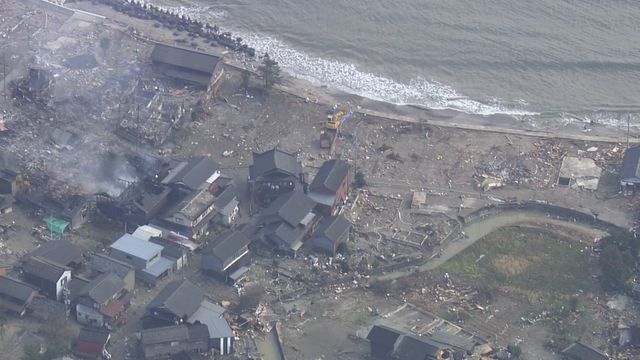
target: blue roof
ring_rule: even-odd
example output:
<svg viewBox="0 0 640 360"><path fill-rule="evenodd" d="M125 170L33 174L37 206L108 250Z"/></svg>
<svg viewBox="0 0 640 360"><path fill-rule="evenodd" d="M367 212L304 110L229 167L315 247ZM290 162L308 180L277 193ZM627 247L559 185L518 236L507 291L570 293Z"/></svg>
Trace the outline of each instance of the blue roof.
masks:
<svg viewBox="0 0 640 360"><path fill-rule="evenodd" d="M140 239L130 234L124 234L109 247L142 259L149 260L161 252L163 247L154 243Z"/></svg>
<svg viewBox="0 0 640 360"><path fill-rule="evenodd" d="M167 270L171 269L173 266L174 262L170 259L163 257L162 256L159 260L154 262L151 266L146 269L142 270L142 271L152 275L153 276L157 278L158 277Z"/></svg>

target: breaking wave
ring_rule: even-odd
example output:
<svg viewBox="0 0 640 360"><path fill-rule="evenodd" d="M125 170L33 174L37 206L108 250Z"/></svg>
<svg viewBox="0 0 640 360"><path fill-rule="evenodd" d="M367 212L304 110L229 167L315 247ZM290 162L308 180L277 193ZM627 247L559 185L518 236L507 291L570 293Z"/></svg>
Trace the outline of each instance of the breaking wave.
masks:
<svg viewBox="0 0 640 360"><path fill-rule="evenodd" d="M488 115L498 114L519 115L536 115L537 113L526 111L515 107L509 108L502 106L482 103L468 98L460 94L453 88L435 81L422 78L415 78L407 84L403 84L386 77L362 71L356 65L312 56L292 48L281 41L272 37L239 31L233 31L259 54L267 53L278 62L283 70L295 77L309 81L316 85L323 85L372 99L402 105L412 104L437 109L451 109L473 114Z"/></svg>
<svg viewBox="0 0 640 360"><path fill-rule="evenodd" d="M269 53L272 58L277 61L282 69L293 77L305 80L319 86L325 85L331 88L365 97L374 100L382 101L400 105L414 105L423 106L434 109L449 109L461 111L466 113L483 115L504 114L515 116L537 115L537 113L524 110L519 106L506 106L495 100L492 104L487 104L471 99L458 93L455 89L439 82L418 77L405 84L383 76L362 71L356 65L313 56L297 50L275 38L255 33L232 29L223 29L233 33L234 38L238 36L243 38L244 43L255 49L257 54ZM181 7L164 7L173 12L194 18L212 25L227 17L227 13L210 7Z"/></svg>

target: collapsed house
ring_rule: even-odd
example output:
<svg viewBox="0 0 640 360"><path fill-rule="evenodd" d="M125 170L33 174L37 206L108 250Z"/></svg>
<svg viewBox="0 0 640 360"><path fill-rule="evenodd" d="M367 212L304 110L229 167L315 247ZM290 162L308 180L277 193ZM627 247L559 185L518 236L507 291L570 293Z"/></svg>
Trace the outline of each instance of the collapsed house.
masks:
<svg viewBox="0 0 640 360"><path fill-rule="evenodd" d="M191 106L189 98L171 95L162 85L148 81L139 81L137 85L126 98L125 102L120 105L123 115L116 132L125 139L136 144L140 143L155 146L159 146L165 143L176 129L181 127Z"/></svg>
<svg viewBox="0 0 640 360"><path fill-rule="evenodd" d="M252 201L261 206L266 206L279 196L288 192L306 188L306 177L296 154L288 153L277 148L260 153L253 153L253 162L249 169L249 185Z"/></svg>
<svg viewBox="0 0 640 360"><path fill-rule="evenodd" d="M70 229L74 230L78 229L89 220L95 209L95 199L91 196L86 195L82 190L75 186L50 178L48 178L43 185L32 192L26 198L29 202L43 210L51 216L67 222Z"/></svg>
<svg viewBox="0 0 640 360"><path fill-rule="evenodd" d="M22 99L41 105L50 105L52 98L52 92L51 88L53 83L53 74L48 69L33 68L29 68L28 76L20 80L16 81L13 90L13 96L18 99Z"/></svg>

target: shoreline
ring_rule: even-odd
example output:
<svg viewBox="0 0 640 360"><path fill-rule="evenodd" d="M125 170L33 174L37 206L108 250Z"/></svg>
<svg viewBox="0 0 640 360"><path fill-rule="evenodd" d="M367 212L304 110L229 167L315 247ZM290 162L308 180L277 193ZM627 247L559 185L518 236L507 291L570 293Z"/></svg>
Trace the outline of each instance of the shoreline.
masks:
<svg viewBox="0 0 640 360"><path fill-rule="evenodd" d="M419 105L399 105L369 98L335 89L284 73L282 84L275 85L275 89L296 97L330 106L339 103L349 102L357 106L357 112L365 116L369 116L401 122L473 131L488 132L543 138L626 144L626 129L607 125L588 125L576 122L551 126L536 126L525 120L519 120L512 115L502 114L485 115L471 114L459 110L449 109L434 109ZM87 11L93 14L104 16L106 22L122 23L135 27L137 21L160 21L152 18L148 19L138 18L114 8L108 4L80 0L65 4L64 8L71 10ZM237 50L220 45L215 45L205 42L201 45L208 47L200 51L214 50L223 57L226 65L255 73L255 68L259 63L259 59L247 57L239 58ZM112 11L127 19L115 19L100 13L100 7L107 7ZM640 144L640 132L636 129L629 132L629 144ZM145 31L148 40L166 42L168 40ZM167 27L168 31L181 29L174 27ZM45 0L35 1L52 4ZM223 56L230 53L234 55L230 57ZM205 24L211 28L213 24Z"/></svg>

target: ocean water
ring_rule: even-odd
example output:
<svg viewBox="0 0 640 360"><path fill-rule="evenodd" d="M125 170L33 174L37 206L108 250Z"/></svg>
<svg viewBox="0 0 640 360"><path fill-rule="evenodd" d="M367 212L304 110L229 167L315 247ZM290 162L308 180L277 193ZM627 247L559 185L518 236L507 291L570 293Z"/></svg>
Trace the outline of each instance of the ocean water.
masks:
<svg viewBox="0 0 640 360"><path fill-rule="evenodd" d="M448 108L476 114L510 114L517 118L537 118L562 122L594 122L621 127L630 115L632 124L640 125L640 2L636 0L394 0L151 0L155 4L170 7L215 24L238 35L260 52L268 52L288 73L314 82L379 100L402 104L418 104L436 108Z"/></svg>

